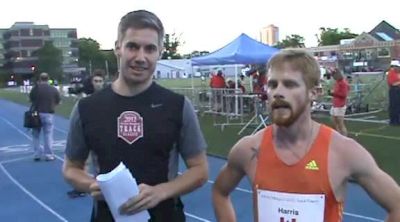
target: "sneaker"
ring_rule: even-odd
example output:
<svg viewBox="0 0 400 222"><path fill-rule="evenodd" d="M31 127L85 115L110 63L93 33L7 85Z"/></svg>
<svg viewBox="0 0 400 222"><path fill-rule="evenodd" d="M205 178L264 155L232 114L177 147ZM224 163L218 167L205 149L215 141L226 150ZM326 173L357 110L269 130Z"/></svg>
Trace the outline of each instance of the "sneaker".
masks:
<svg viewBox="0 0 400 222"><path fill-rule="evenodd" d="M41 160L42 159L38 156L34 156L33 161L37 162Z"/></svg>
<svg viewBox="0 0 400 222"><path fill-rule="evenodd" d="M46 155L45 157L45 161L54 161L55 159L54 155Z"/></svg>

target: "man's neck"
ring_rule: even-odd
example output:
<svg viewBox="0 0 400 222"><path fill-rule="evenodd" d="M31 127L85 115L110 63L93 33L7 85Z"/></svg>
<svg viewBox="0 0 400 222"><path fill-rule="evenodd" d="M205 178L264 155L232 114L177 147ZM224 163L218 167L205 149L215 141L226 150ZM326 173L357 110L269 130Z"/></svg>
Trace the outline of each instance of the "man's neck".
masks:
<svg viewBox="0 0 400 222"><path fill-rule="evenodd" d="M136 83L129 83L121 78L120 76L117 80L112 83L112 90L116 93L122 96L134 96L139 94L143 92L151 86L152 82L152 80L142 83L134 84Z"/></svg>
<svg viewBox="0 0 400 222"><path fill-rule="evenodd" d="M274 135L276 143L277 142L283 144L294 144L302 140L306 140L312 137L313 131L312 130L314 126L314 122L311 118L311 115L305 111L293 124L287 127L280 126L274 125L275 131Z"/></svg>

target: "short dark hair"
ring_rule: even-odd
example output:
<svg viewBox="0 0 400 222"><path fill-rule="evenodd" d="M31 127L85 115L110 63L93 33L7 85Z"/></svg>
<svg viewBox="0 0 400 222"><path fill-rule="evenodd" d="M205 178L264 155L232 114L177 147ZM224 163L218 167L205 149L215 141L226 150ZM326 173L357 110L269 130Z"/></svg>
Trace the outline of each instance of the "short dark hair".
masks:
<svg viewBox="0 0 400 222"><path fill-rule="evenodd" d="M46 73L44 72L40 74L39 79L41 81L48 81L49 79L49 75Z"/></svg>
<svg viewBox="0 0 400 222"><path fill-rule="evenodd" d="M96 76L100 77L105 78L105 71L102 69L95 69L92 74L92 77Z"/></svg>
<svg viewBox="0 0 400 222"><path fill-rule="evenodd" d="M127 29L131 28L142 29L149 28L155 30L158 34L159 46L162 47L163 45L163 41L165 32L164 29L163 25L161 21L154 13L144 10L136 10L138 11L133 11L128 13L124 16L121 19L118 28L118 41L121 41L125 36Z"/></svg>

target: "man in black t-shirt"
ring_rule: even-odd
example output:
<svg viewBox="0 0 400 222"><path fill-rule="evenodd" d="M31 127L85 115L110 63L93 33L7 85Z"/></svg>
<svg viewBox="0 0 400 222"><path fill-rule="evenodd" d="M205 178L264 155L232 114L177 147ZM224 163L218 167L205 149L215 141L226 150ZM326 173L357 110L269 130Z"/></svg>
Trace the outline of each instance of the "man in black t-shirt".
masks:
<svg viewBox="0 0 400 222"><path fill-rule="evenodd" d="M68 134L63 171L64 178L77 189L91 194L95 200L94 210L92 214L92 221L101 222L113 221L110 211L104 200L96 180L85 172L84 168L86 160L90 151L94 152L98 159L98 173L106 173L112 170L121 162L125 164L138 182L139 194L134 197L128 197L128 201L119 207L119 212L124 215L131 215L147 209L153 222L169 221L180 222L186 221L182 203L179 196L197 189L207 181L208 175L208 168L206 154L206 144L200 129L198 121L192 105L186 98L156 84L152 80L157 61L160 57L163 47L164 28L158 17L152 13L144 10L130 12L122 18L118 28L118 39L115 46L115 52L118 59L119 69L118 78L108 87L101 91L79 101L72 112L70 120L70 130ZM187 168L178 178L178 165L179 155L183 158Z"/></svg>

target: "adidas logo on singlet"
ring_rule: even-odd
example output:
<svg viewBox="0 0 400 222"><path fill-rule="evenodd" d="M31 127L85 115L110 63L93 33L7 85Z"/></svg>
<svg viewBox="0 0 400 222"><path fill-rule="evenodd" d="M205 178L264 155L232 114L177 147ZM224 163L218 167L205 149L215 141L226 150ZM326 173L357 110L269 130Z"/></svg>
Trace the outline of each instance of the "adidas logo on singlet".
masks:
<svg viewBox="0 0 400 222"><path fill-rule="evenodd" d="M310 162L306 164L305 169L310 170L319 170L319 168L315 160L311 160Z"/></svg>

